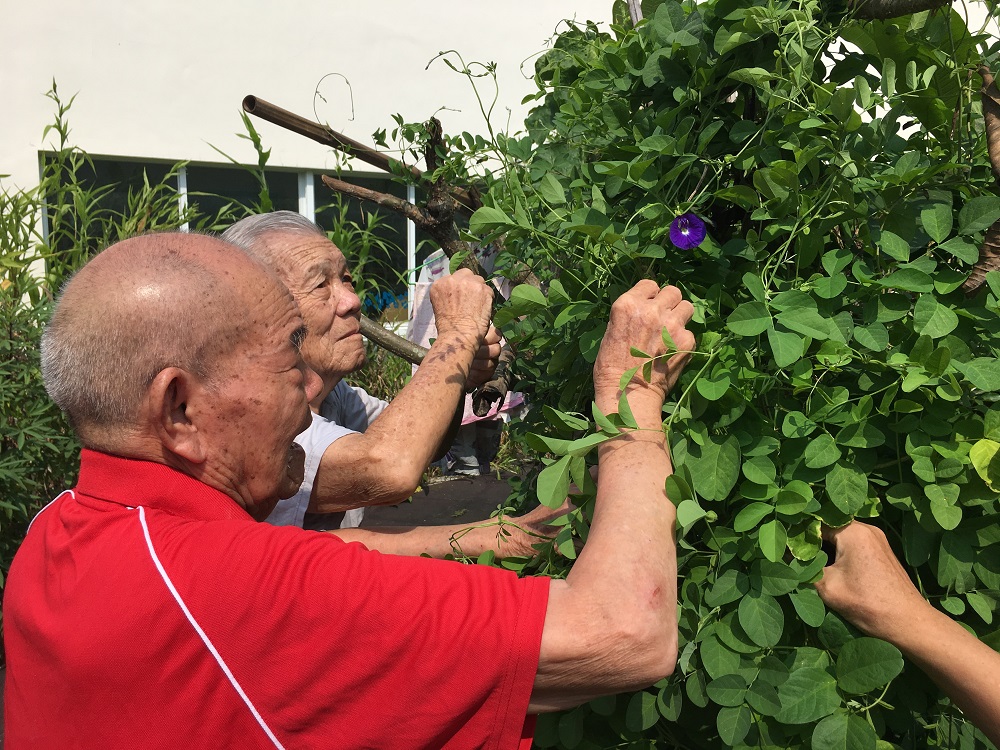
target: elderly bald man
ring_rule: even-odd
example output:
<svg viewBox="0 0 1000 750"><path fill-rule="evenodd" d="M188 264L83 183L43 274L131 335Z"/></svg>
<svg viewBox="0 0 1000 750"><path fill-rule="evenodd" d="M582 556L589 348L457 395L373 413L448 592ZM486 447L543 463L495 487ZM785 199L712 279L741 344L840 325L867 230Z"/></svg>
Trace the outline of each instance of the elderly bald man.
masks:
<svg viewBox="0 0 1000 750"><path fill-rule="evenodd" d="M329 529L329 514L347 512L332 524L344 539L361 541L384 552L444 556L457 550L474 557L489 549L502 556L532 554L532 543L552 532L546 522L562 513L542 507L502 525L505 533L498 534L498 521L486 524L347 530L360 524L364 506L399 503L413 494L427 465L448 450L459 422L465 391L489 378L499 352L499 334L490 325L492 290L481 278L465 270L435 282L430 292L439 334L420 367L390 405L347 383L344 379L364 365L366 354L358 323L361 307L344 254L319 227L297 213L282 211L246 217L225 231L223 237L271 267L281 277L298 304L308 329L301 351L306 362L322 378L322 388L313 402L313 422L298 438L306 452L305 478L298 494L279 503L268 522ZM452 376L459 363L470 372L466 379Z"/></svg>
<svg viewBox="0 0 1000 750"><path fill-rule="evenodd" d="M670 468L660 421L663 400L686 362L684 355L656 358L650 382L633 378L624 391L640 429L599 446L601 474L589 538L567 579L519 578L509 571L448 561L380 554L330 535L254 522L300 479L301 457L291 441L310 418L308 405L321 385L299 356L305 327L292 297L271 273L220 239L166 234L126 240L94 258L66 285L43 339L43 372L48 390L68 415L84 446L78 484L39 512L11 566L3 602L7 666L5 713L7 749L38 748L319 747L528 748L533 713L571 707L601 695L648 686L671 672L676 658L676 569L673 506L663 492ZM636 363L629 346L662 354L662 327L683 350L694 344L685 326L693 311L677 289L643 281L615 303L595 367L596 404L607 413L617 408L620 375ZM467 361L450 374L461 382L469 375Z"/></svg>

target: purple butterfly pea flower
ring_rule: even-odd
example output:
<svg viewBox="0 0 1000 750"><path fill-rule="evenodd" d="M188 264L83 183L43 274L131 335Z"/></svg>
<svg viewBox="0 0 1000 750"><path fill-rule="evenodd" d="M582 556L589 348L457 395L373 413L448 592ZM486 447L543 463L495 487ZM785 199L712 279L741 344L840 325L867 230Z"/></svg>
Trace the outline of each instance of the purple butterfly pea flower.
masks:
<svg viewBox="0 0 1000 750"><path fill-rule="evenodd" d="M686 213L674 219L669 228L670 241L678 248L684 250L690 250L700 245L706 237L706 227L704 221L693 213Z"/></svg>

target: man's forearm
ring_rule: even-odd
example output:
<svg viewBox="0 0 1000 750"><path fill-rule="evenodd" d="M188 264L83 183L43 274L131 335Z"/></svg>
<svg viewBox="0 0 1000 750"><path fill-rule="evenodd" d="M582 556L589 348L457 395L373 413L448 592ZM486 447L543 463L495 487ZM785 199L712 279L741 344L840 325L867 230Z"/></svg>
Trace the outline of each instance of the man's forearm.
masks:
<svg viewBox="0 0 1000 750"><path fill-rule="evenodd" d="M517 517L503 520L492 518L475 524L460 524L439 526L358 528L342 529L330 532L347 542L361 542L369 549L388 554L411 556L427 555L436 558L442 558L451 555L475 558L488 551L493 551L499 558L528 555L532 553L531 545L537 541L544 541L544 537L536 536L519 523Z"/></svg>
<svg viewBox="0 0 1000 750"><path fill-rule="evenodd" d="M373 422L365 434L383 450L387 450L408 467L415 487L424 470L430 463L455 417L456 411L465 393L464 387L478 343L474 339L456 335L444 335L437 339L409 382L383 412Z"/></svg>
<svg viewBox="0 0 1000 750"><path fill-rule="evenodd" d="M676 655L676 562L674 538L675 511L663 488L671 467L661 427L659 403L638 397L629 401L640 429L605 442L599 449L600 476L593 518L586 544L565 581L553 581L550 593L550 613L555 605L561 614L559 620L547 618L540 665L530 711L539 712L566 708L605 694L644 687L671 672ZM581 664L576 657L580 643L592 643L595 656ZM617 410L617 399L598 397L598 404L605 413ZM567 683L577 685L575 691L566 690Z"/></svg>
<svg viewBox="0 0 1000 750"><path fill-rule="evenodd" d="M313 485L310 504L310 512L330 513L361 506L397 503L409 497L418 485L423 472L432 460L455 416L464 393L464 385L477 345L474 339L456 335L445 335L438 338L408 384L364 432L343 437L334 442L325 452Z"/></svg>
<svg viewBox="0 0 1000 750"><path fill-rule="evenodd" d="M606 442L599 447L600 481L593 519L584 552L572 570L570 577L592 576L596 585L607 586L609 594L625 585L657 592L657 602L672 612L675 607L676 567L674 540L675 508L665 495L664 482L672 470L662 430L660 400L640 391L628 398L639 428ZM619 402L615 396L598 394L597 406L606 413L617 411ZM609 565L618 569L623 578L616 580L602 574L601 568Z"/></svg>
<svg viewBox="0 0 1000 750"><path fill-rule="evenodd" d="M462 424L465 411L465 400L461 398L453 416L452 420L431 459L431 462L440 460L446 455L454 443Z"/></svg>
<svg viewBox="0 0 1000 750"><path fill-rule="evenodd" d="M898 638L889 639L912 661L917 664L994 744L1000 743L1000 655L943 613L927 604L926 608L906 619Z"/></svg>

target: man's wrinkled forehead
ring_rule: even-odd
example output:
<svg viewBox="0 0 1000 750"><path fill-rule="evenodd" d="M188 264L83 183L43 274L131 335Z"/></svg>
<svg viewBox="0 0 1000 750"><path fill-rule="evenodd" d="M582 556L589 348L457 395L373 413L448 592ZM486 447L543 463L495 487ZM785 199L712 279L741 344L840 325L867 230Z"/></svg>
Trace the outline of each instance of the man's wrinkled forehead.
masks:
<svg viewBox="0 0 1000 750"><path fill-rule="evenodd" d="M337 277L349 272L349 265L342 251L331 242L316 238L319 240L301 244L298 249L299 270L307 276L314 276Z"/></svg>

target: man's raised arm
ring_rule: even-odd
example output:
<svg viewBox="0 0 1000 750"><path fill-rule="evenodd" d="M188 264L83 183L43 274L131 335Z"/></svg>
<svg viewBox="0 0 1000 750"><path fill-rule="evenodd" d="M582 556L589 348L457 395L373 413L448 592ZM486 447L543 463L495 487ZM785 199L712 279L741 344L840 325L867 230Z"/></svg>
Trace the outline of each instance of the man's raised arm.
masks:
<svg viewBox="0 0 1000 750"><path fill-rule="evenodd" d="M654 360L651 383L634 376L624 389L639 428L599 446L600 475L592 526L585 546L566 580L552 580L530 712L542 712L571 707L601 695L647 687L673 671L677 652L675 510L664 491L665 480L672 470L661 425L662 403L687 361L695 339L684 327L694 311L675 286L662 289L653 281L642 281L616 301L594 370L596 404L605 413L618 411L619 379L625 371L643 362L630 355L632 345L655 356L664 352L661 333L664 326L682 353Z"/></svg>
<svg viewBox="0 0 1000 750"><path fill-rule="evenodd" d="M423 472L434 458L464 396L473 361L489 329L493 298L492 289L479 277L464 269L436 282L430 289L439 336L408 384L364 432L347 435L333 442L323 455L311 494L310 512L329 513L363 506L398 503L415 492Z"/></svg>

